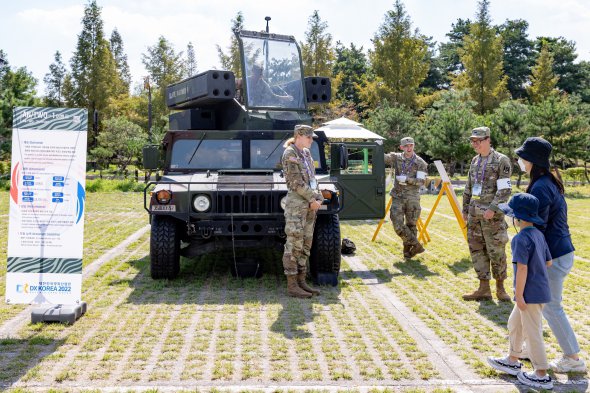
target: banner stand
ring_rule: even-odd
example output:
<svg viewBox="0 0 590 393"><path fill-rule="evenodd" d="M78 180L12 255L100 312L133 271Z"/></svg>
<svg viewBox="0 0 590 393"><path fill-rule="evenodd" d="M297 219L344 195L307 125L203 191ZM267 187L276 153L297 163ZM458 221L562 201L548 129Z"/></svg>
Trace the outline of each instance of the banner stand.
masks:
<svg viewBox="0 0 590 393"><path fill-rule="evenodd" d="M34 308L31 313L31 323L48 322L57 322L71 325L79 318L87 312L87 303L82 301L80 304L73 305L51 304L40 305Z"/></svg>

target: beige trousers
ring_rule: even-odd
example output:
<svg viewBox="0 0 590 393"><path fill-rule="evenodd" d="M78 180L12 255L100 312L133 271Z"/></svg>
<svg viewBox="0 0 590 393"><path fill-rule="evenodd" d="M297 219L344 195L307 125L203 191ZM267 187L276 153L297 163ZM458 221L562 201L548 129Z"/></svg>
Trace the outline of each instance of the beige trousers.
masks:
<svg viewBox="0 0 590 393"><path fill-rule="evenodd" d="M546 370L549 368L542 333L543 328L542 321L542 312L544 304L528 304L524 311L520 310L516 304L515 304L508 321L508 325L510 346L510 355L518 358L522 354L523 344L526 338L529 357L535 370Z"/></svg>

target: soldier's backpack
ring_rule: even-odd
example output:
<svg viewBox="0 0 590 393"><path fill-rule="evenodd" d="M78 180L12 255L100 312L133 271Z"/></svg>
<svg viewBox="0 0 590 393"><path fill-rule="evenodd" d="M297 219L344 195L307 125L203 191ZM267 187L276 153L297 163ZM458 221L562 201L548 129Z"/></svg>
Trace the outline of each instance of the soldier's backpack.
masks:
<svg viewBox="0 0 590 393"><path fill-rule="evenodd" d="M342 239L341 254L348 255L352 254L356 251L356 247L354 243L350 239L346 238Z"/></svg>

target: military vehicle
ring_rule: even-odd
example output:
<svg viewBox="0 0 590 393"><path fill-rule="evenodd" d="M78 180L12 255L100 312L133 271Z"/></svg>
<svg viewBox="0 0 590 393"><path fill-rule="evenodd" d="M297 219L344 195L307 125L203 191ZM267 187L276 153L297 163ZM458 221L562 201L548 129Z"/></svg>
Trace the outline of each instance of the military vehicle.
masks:
<svg viewBox="0 0 590 393"><path fill-rule="evenodd" d="M156 182L149 182L144 193L144 206L150 215L151 229L151 276L155 279L171 279L179 275L180 255L191 258L218 250L282 248L285 241L283 208L287 190L281 167L284 142L293 135L294 125L313 123L307 106L316 103L327 103L330 99L330 79L322 77L304 77L300 49L293 36L241 30L235 32L240 48L242 77L239 81L231 71L210 70L167 87L167 106L175 111L169 117L169 128L160 145L152 145L144 147L144 166L148 169L162 169L162 177ZM341 234L340 219L366 219L383 217L385 196L383 150L381 141L365 141L332 143L320 129L311 150L324 203L318 214L310 260L310 272L315 283L336 285L340 268Z"/></svg>

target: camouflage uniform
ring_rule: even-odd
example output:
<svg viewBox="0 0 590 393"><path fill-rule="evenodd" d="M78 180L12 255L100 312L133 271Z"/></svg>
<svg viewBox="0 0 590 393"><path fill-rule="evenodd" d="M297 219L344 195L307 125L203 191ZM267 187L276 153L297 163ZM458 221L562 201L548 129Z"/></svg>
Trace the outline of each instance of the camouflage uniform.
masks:
<svg viewBox="0 0 590 393"><path fill-rule="evenodd" d="M309 203L315 200L323 201L323 197L318 190L315 178L315 169L312 156L308 149L300 150L292 143L285 150L282 156L282 165L288 190L285 209L285 231L287 238L284 249L283 262L285 276L306 273L308 260L313 240L313 233L316 217L316 212L309 208Z"/></svg>
<svg viewBox="0 0 590 393"><path fill-rule="evenodd" d="M474 267L479 280L490 280L490 264L491 262L493 279L502 280L507 278L506 265L506 257L505 246L508 241L507 228L503 213L498 207L498 203L506 203L511 193L511 188L498 189L498 179L510 179L512 169L509 159L504 155L492 149L487 157L475 156L471 162L468 179L463 196L463 213L468 215L467 226L467 234L469 249ZM487 208L495 212L494 217L488 220L482 217ZM474 188L477 184L481 184L481 191L480 196L473 195Z"/></svg>
<svg viewBox="0 0 590 393"><path fill-rule="evenodd" d="M424 184L427 168L427 163L421 158L415 154L410 158L404 157L404 153L390 153L385 155L385 165L393 167L396 176L394 181L394 185L389 194L393 197L390 212L390 218L396 233L403 239L404 250L419 244L417 237L417 229L416 224L421 212L419 188ZM406 175L406 181L402 184L398 179L398 175ZM417 178L417 172L423 172L423 178Z"/></svg>

